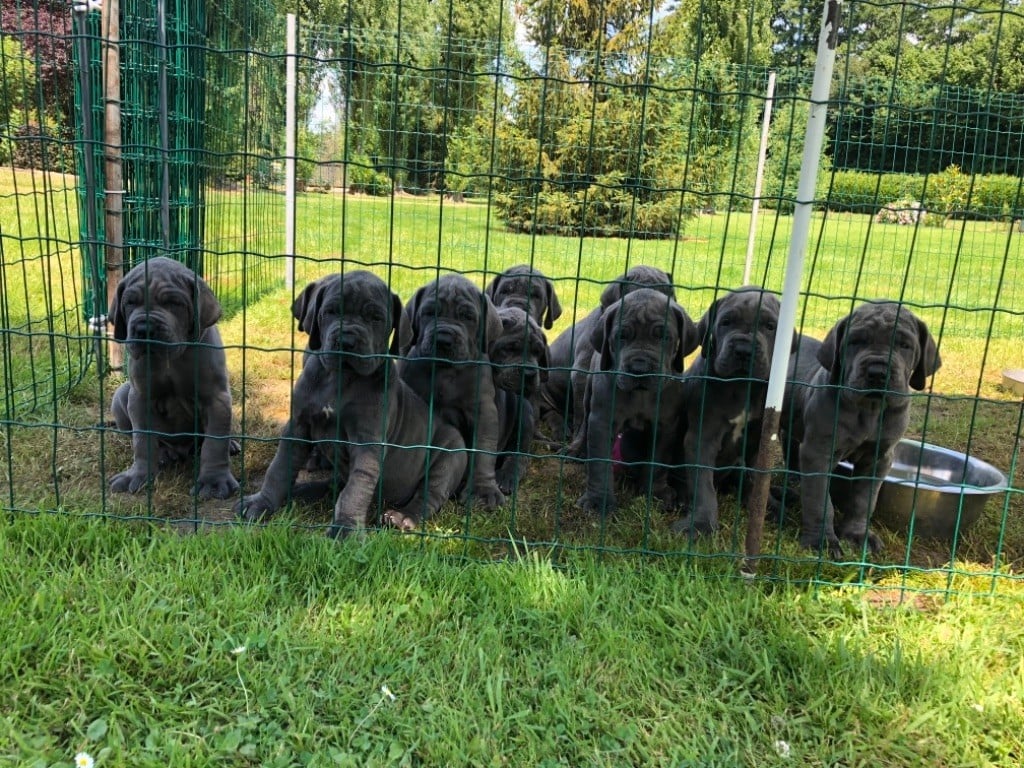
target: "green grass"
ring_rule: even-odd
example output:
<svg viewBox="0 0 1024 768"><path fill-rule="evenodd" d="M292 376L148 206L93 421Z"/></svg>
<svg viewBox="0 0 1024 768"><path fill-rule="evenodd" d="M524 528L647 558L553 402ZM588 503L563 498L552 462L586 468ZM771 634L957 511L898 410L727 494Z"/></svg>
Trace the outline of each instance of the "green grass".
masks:
<svg viewBox="0 0 1024 768"><path fill-rule="evenodd" d="M218 529L201 536L178 536L157 528L52 516L21 516L0 527L0 622L6 629L0 651L0 765L67 766L78 750L92 754L99 768L159 766L453 765L592 766L1014 766L1024 754L1023 602L1019 599L898 599L897 591L804 590L719 580L677 563L616 564L581 555L567 568L555 569L526 549L506 561L487 564L460 559L414 537L381 534L339 545L277 525L260 530ZM788 744L789 758L778 756L776 741Z"/></svg>

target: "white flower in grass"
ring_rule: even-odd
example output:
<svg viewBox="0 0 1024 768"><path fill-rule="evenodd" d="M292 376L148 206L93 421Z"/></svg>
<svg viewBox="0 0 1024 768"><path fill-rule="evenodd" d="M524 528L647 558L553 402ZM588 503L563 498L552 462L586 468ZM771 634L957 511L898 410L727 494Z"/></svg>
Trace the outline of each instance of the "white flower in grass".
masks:
<svg viewBox="0 0 1024 768"><path fill-rule="evenodd" d="M381 693L388 699L392 702L396 701L396 697L395 695L386 684L381 686Z"/></svg>
<svg viewBox="0 0 1024 768"><path fill-rule="evenodd" d="M247 646L241 645L232 649L232 655L239 656L243 654L247 651Z"/></svg>
<svg viewBox="0 0 1024 768"><path fill-rule="evenodd" d="M91 755L85 752L79 752L74 757L74 763L76 768L94 768L94 760Z"/></svg>
<svg viewBox="0 0 1024 768"><path fill-rule="evenodd" d="M780 739L775 741L774 744L775 749L779 756L783 758L788 758L790 755L790 745L785 741Z"/></svg>

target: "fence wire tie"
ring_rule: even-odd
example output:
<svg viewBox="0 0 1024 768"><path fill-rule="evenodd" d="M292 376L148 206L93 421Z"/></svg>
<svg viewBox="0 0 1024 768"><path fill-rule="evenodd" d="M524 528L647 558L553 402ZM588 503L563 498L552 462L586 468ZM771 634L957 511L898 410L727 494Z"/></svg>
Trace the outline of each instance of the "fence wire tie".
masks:
<svg viewBox="0 0 1024 768"><path fill-rule="evenodd" d="M88 318L87 324L90 331L95 334L99 334L104 332L108 323L107 316L105 315L99 315Z"/></svg>
<svg viewBox="0 0 1024 768"><path fill-rule="evenodd" d="M99 11L102 7L102 0L74 0L72 7L73 11L79 13L85 13L89 11Z"/></svg>

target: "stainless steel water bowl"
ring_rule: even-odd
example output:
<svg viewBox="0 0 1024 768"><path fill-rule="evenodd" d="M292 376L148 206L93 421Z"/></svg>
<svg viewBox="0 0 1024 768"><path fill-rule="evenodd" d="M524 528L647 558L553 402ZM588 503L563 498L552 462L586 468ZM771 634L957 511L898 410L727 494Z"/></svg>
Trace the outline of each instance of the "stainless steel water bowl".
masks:
<svg viewBox="0 0 1024 768"><path fill-rule="evenodd" d="M896 448L893 466L881 486L873 520L895 531L908 533L913 520L913 536L952 541L957 532L964 533L978 520L989 500L1005 494L1008 484L1006 475L995 467L981 460L953 450L911 439L903 439ZM840 473L849 476L853 467L844 461L840 466Z"/></svg>

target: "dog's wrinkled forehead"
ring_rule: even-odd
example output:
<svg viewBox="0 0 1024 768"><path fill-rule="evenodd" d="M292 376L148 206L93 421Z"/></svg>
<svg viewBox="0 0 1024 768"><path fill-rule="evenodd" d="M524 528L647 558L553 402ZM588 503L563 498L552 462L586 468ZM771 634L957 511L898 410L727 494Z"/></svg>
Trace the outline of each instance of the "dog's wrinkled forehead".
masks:
<svg viewBox="0 0 1024 768"><path fill-rule="evenodd" d="M502 323L502 339L527 340L530 345L534 347L543 346L546 342L543 332L535 320L525 311L519 307L506 305L497 310Z"/></svg>
<svg viewBox="0 0 1024 768"><path fill-rule="evenodd" d="M916 318L906 309L901 309L897 303L869 303L860 306L851 313L847 333L850 341L866 343L882 348L889 348L892 343L904 340L918 345L918 326Z"/></svg>
<svg viewBox="0 0 1024 768"><path fill-rule="evenodd" d="M160 258L136 266L124 277L126 299L138 302L149 301L156 305L167 305L167 297L182 297L182 295L191 295L196 286L196 275L183 264L170 259Z"/></svg>
<svg viewBox="0 0 1024 768"><path fill-rule="evenodd" d="M773 293L757 290L739 290L731 293L724 297L717 313L716 321L719 327L725 326L739 326L748 330L760 329L765 330L767 326L777 322L780 308L779 301Z"/></svg>
<svg viewBox="0 0 1024 768"><path fill-rule="evenodd" d="M447 276L436 281L428 290L421 308L421 320L428 320L433 317L458 320L464 323L478 321L482 296L479 290L470 282L457 276Z"/></svg>
<svg viewBox="0 0 1024 768"><path fill-rule="evenodd" d="M665 328L664 324L673 318L670 308L671 300L668 296L656 289L650 288L642 288L629 292L621 301L623 319L628 318L630 323L643 335L660 336L664 334Z"/></svg>
<svg viewBox="0 0 1024 768"><path fill-rule="evenodd" d="M320 312L330 309L345 315L363 318L371 317L391 311L391 299L390 290L384 281L374 275L367 273L358 272L347 275L337 276L326 286ZM367 312L372 309L379 309L381 312Z"/></svg>

